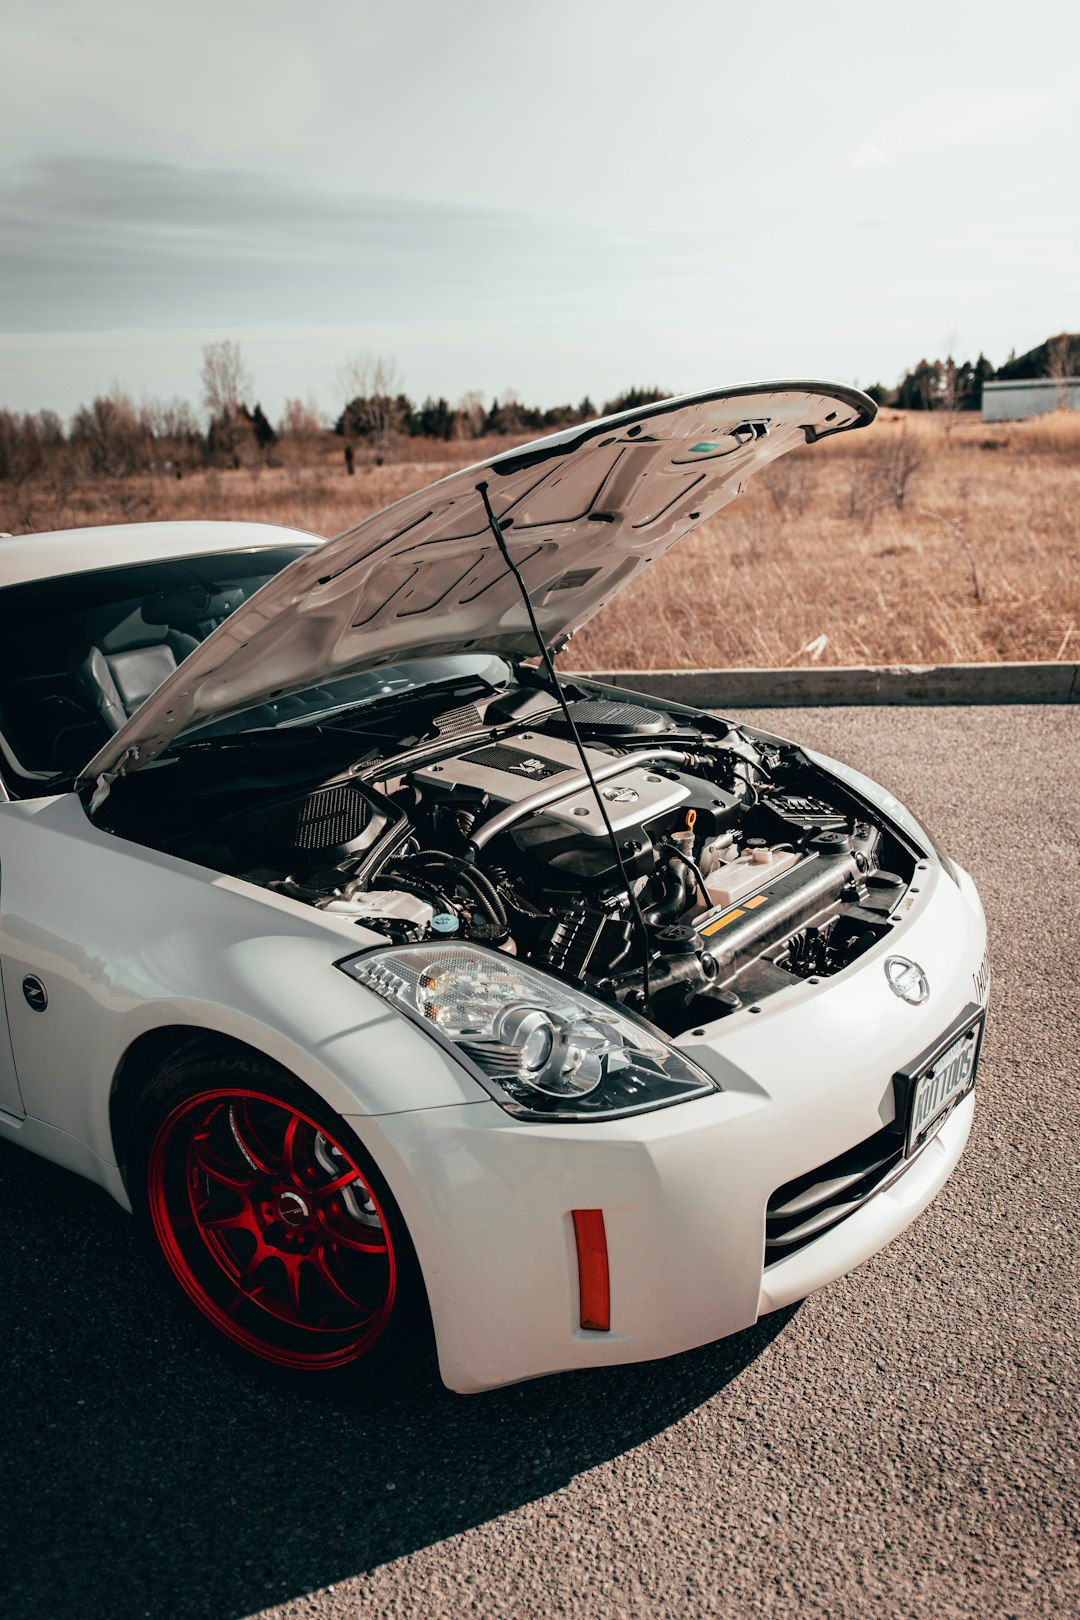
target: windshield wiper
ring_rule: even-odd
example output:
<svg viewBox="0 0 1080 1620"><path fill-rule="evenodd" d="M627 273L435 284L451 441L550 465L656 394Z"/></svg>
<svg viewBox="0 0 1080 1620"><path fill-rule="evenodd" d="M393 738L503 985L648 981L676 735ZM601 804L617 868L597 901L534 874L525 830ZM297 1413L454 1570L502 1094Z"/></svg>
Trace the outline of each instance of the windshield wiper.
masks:
<svg viewBox="0 0 1080 1620"><path fill-rule="evenodd" d="M235 751L274 751L300 748L320 741L331 752L342 749L342 732L351 730L347 723L352 716L361 714L372 722L370 727L356 728L362 735L369 729L377 734L382 729L378 722L386 715L426 701L435 693L444 697L493 696L502 689L477 675L465 678L457 676L335 708L321 709L281 721L274 725L258 725L210 736L178 737L167 751L169 755Z"/></svg>
<svg viewBox="0 0 1080 1620"><path fill-rule="evenodd" d="M268 751L294 749L303 746L303 739L284 738L280 735L285 727L263 727L250 727L246 730L205 737L197 734L175 739L163 757L234 750L241 751ZM318 736L321 729L313 724L310 729L313 736Z"/></svg>
<svg viewBox="0 0 1080 1620"><path fill-rule="evenodd" d="M396 712L400 708L424 702L434 693L464 698L469 695L484 697L496 695L501 689L478 675L466 678L454 677L398 692L370 698L337 709L319 710L309 717L299 717L283 722L278 730L295 728L317 721L320 725L330 718L337 722L346 720L353 715L365 712L372 715L383 712Z"/></svg>

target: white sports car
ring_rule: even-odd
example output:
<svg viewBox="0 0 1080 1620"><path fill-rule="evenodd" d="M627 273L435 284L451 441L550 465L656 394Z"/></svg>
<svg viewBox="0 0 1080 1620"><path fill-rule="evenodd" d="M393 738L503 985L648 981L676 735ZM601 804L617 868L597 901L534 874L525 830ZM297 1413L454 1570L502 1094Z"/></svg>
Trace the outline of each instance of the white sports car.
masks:
<svg viewBox="0 0 1080 1620"><path fill-rule="evenodd" d="M893 796L857 772L784 740L685 707L554 675L551 655L614 594L740 492L749 474L793 446L868 425L875 407L852 388L812 382L757 385L666 401L556 435L435 483L331 541L265 525L168 522L0 539L0 1133L105 1187L143 1223L166 1281L224 1347L304 1389L371 1388L411 1370L434 1349L444 1383L465 1393L562 1370L667 1356L735 1332L854 1268L910 1224L953 1170L967 1137L988 986L984 918L972 883Z"/></svg>

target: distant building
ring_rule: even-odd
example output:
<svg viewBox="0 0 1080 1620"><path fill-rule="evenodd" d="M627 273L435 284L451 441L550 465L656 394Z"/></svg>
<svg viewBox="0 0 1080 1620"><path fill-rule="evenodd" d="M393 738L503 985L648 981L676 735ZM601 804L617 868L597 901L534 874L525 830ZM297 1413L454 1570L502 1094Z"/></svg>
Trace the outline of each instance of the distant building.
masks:
<svg viewBox="0 0 1080 1620"><path fill-rule="evenodd" d="M1080 377L1057 378L1044 377L1004 381L984 382L982 390L982 420L987 421L1020 420L1062 409L1080 410Z"/></svg>

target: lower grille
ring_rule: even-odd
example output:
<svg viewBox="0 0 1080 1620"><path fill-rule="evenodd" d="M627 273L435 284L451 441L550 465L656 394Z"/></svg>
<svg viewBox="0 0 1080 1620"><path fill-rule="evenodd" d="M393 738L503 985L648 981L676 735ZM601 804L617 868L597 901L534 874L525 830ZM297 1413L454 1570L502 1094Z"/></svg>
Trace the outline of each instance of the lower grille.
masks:
<svg viewBox="0 0 1080 1620"><path fill-rule="evenodd" d="M766 1267L788 1257L859 1209L903 1159L903 1144L894 1127L888 1127L823 1165L783 1185L769 1198L766 1215Z"/></svg>

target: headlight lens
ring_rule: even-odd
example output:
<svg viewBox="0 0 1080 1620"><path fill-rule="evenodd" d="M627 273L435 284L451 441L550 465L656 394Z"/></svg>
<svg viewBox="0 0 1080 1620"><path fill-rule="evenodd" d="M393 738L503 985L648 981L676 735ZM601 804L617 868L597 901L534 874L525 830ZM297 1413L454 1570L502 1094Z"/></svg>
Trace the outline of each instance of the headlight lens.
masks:
<svg viewBox="0 0 1080 1620"><path fill-rule="evenodd" d="M498 1102L513 1114L554 1119L589 1119L644 1111L716 1091L715 1083L679 1052L634 1018L505 955L462 944L387 948L362 954L337 964L346 972L452 1045Z"/></svg>

